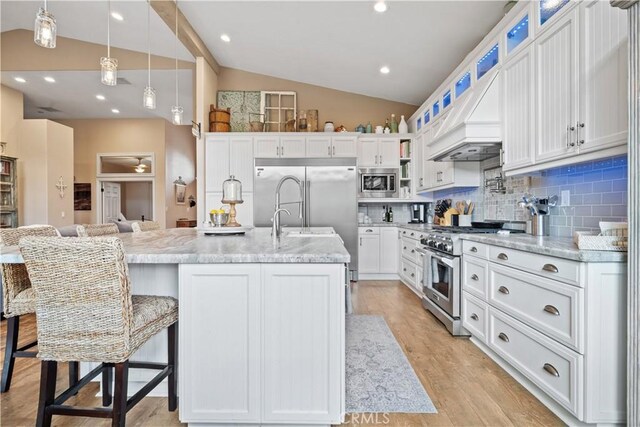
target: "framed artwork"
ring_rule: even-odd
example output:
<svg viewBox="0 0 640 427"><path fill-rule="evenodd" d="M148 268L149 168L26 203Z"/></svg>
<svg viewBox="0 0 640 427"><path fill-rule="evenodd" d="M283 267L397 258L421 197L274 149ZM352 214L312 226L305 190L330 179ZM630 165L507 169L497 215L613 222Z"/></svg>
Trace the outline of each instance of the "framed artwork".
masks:
<svg viewBox="0 0 640 427"><path fill-rule="evenodd" d="M91 183L74 183L74 210L79 211L91 211Z"/></svg>
<svg viewBox="0 0 640 427"><path fill-rule="evenodd" d="M185 205L186 203L186 183L182 180L181 176L176 180L174 181L175 191L175 203L178 205Z"/></svg>

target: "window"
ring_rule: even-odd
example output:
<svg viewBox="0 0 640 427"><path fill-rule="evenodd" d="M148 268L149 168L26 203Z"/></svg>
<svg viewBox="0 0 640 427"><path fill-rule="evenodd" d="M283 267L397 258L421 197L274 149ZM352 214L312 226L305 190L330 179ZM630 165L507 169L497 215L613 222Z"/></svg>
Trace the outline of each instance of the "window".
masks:
<svg viewBox="0 0 640 427"><path fill-rule="evenodd" d="M430 120L430 111L428 110L426 110L424 114L424 124L426 125Z"/></svg>
<svg viewBox="0 0 640 427"><path fill-rule="evenodd" d="M498 44L495 44L477 63L477 78L478 80L488 72L493 67L498 64L499 58L499 53Z"/></svg>
<svg viewBox="0 0 640 427"><path fill-rule="evenodd" d="M419 118L417 120L417 130L420 130L422 126L422 120L423 119Z"/></svg>
<svg viewBox="0 0 640 427"><path fill-rule="evenodd" d="M439 113L439 101L437 101L433 104L432 111L433 109L433 113L434 119Z"/></svg>
<svg viewBox="0 0 640 427"><path fill-rule="evenodd" d="M469 71L466 73L456 82L455 87L455 94L456 98L459 98L466 90L470 88L471 84L471 72Z"/></svg>
<svg viewBox="0 0 640 427"><path fill-rule="evenodd" d="M448 90L443 96L443 109L446 109L451 103L451 90Z"/></svg>
<svg viewBox="0 0 640 427"><path fill-rule="evenodd" d="M525 15L516 25L507 32L507 53L509 53L513 50L525 40L527 39L529 34L528 25L528 15Z"/></svg>
<svg viewBox="0 0 640 427"><path fill-rule="evenodd" d="M540 25L542 25L547 21L554 15L564 6L570 1L568 0L541 0L539 4L540 20Z"/></svg>

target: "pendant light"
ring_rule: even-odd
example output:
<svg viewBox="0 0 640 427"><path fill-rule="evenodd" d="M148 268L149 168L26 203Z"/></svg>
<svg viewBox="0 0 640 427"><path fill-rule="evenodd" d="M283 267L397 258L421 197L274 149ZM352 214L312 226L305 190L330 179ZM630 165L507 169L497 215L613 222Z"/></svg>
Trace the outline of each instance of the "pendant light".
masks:
<svg viewBox="0 0 640 427"><path fill-rule="evenodd" d="M172 119L173 125L181 125L183 118L183 107L179 106L178 87L178 61L177 57L178 45L178 11L177 0L175 0L175 15L175 33L176 37L175 42L175 73L176 95L176 103L171 109Z"/></svg>
<svg viewBox="0 0 640 427"><path fill-rule="evenodd" d="M108 8L107 35L107 57L102 57L100 61L101 69L101 82L108 86L115 86L117 83L117 69L118 63L117 59L110 57L110 25L111 15L110 0L108 0Z"/></svg>
<svg viewBox="0 0 640 427"><path fill-rule="evenodd" d="M39 46L46 48L56 48L56 43L57 27L55 17L47 9L47 0L44 0L44 8L40 8L35 18L34 35L34 42Z"/></svg>
<svg viewBox="0 0 640 427"><path fill-rule="evenodd" d="M147 86L144 90L143 97L143 106L148 109L152 110L156 109L156 94L155 90L151 86L151 80L150 65L151 63L150 46L150 0L148 0L147 22L148 28L148 82Z"/></svg>

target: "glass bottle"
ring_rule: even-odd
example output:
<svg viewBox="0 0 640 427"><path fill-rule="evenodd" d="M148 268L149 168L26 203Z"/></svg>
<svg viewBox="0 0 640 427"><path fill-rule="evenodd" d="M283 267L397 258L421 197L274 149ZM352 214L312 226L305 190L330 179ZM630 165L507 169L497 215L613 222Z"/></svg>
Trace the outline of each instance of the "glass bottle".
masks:
<svg viewBox="0 0 640 427"><path fill-rule="evenodd" d="M390 127L391 133L398 133L398 123L396 120L395 114L392 114L391 116L391 120Z"/></svg>
<svg viewBox="0 0 640 427"><path fill-rule="evenodd" d="M393 212L391 207L389 208L388 217L388 222L393 222Z"/></svg>
<svg viewBox="0 0 640 427"><path fill-rule="evenodd" d="M373 133L373 128L371 122L369 121L366 127L366 133L370 134Z"/></svg>
<svg viewBox="0 0 640 427"><path fill-rule="evenodd" d="M223 196L222 203L243 203L242 194L242 186L240 181L235 179L235 175L231 175L229 179L225 180L223 183Z"/></svg>
<svg viewBox="0 0 640 427"><path fill-rule="evenodd" d="M389 119L386 119L385 121L385 125L383 129L383 132L386 133L390 133L391 131L391 129L389 123Z"/></svg>

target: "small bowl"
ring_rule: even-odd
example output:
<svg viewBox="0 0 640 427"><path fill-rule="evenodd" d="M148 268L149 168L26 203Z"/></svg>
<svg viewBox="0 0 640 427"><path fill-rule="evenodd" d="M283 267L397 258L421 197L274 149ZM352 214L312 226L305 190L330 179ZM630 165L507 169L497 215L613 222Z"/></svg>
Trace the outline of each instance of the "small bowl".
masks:
<svg viewBox="0 0 640 427"><path fill-rule="evenodd" d="M227 213L221 213L223 214L217 213L219 214L210 214L210 218L213 225L217 227L221 227L227 224L229 218L229 214Z"/></svg>

